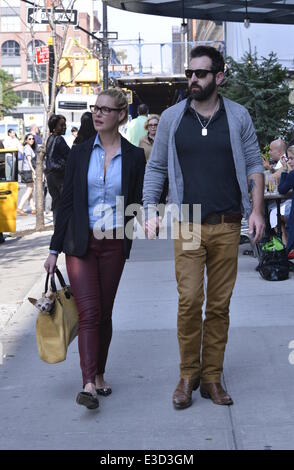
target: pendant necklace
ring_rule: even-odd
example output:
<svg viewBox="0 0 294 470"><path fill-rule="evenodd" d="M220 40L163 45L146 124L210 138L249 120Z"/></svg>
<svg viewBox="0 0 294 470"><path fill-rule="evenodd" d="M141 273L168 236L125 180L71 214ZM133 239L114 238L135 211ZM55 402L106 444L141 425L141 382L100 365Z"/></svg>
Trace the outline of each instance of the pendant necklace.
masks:
<svg viewBox="0 0 294 470"><path fill-rule="evenodd" d="M207 128L209 124L214 116L217 110L219 103L219 101L218 101L214 110L206 125L204 126L196 110L194 108L195 113L200 124L202 128L201 134L205 137L208 133Z"/></svg>

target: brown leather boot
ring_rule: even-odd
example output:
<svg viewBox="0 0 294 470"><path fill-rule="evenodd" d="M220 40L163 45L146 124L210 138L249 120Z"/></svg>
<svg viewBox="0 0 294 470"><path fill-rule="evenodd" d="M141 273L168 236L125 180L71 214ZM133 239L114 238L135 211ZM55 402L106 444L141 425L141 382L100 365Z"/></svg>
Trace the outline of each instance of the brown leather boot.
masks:
<svg viewBox="0 0 294 470"><path fill-rule="evenodd" d="M173 395L173 404L176 409L183 409L191 406L192 402L192 392L198 388L200 383L200 378L193 379L187 378L181 378Z"/></svg>
<svg viewBox="0 0 294 470"><path fill-rule="evenodd" d="M215 404L222 405L233 405L233 401L229 394L223 389L221 384L219 383L201 383L200 389L200 393L203 398L211 399Z"/></svg>

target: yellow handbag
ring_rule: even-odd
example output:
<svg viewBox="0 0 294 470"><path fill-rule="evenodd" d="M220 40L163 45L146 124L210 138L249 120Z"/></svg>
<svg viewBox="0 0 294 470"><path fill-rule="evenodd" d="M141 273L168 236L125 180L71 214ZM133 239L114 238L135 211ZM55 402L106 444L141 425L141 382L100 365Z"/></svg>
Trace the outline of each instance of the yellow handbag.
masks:
<svg viewBox="0 0 294 470"><path fill-rule="evenodd" d="M51 278L51 289L56 295L54 308L50 314L39 313L36 323L36 338L39 357L44 361L51 364L61 362L66 359L67 351L69 345L78 334L78 313L77 309L70 286L67 286L60 271L56 267L56 273L62 288L63 289L57 290L54 275ZM48 291L48 285L49 274L48 272L45 285L45 293Z"/></svg>

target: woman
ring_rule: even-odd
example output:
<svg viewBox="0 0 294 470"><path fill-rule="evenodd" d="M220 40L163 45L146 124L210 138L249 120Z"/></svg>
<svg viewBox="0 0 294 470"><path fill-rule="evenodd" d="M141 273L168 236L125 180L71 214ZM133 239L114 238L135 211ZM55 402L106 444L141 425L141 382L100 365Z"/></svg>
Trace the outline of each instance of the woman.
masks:
<svg viewBox="0 0 294 470"><path fill-rule="evenodd" d="M90 112L84 112L81 118L81 123L77 136L74 141L73 143L74 145L83 143L83 142L87 140L93 136L96 135L96 131L94 127L93 122L92 113Z"/></svg>
<svg viewBox="0 0 294 470"><path fill-rule="evenodd" d="M147 135L140 139L139 146L139 147L143 148L145 153L146 161L149 159L155 137L156 132L160 117L155 114L151 114L147 119L145 123L144 127L147 131Z"/></svg>
<svg viewBox="0 0 294 470"><path fill-rule="evenodd" d="M48 138L46 145L46 167L45 171L49 193L52 199L52 206L54 225L56 221L56 217L60 201L63 186L66 162L70 149L63 137L66 131L66 120L64 116L52 114L48 121L49 130L51 134Z"/></svg>
<svg viewBox="0 0 294 470"><path fill-rule="evenodd" d="M279 185L278 190L280 194L285 194L291 190L292 190L292 203L288 220L286 228L288 232L288 241L287 245L288 255L289 260L294 258L294 206L293 202L294 198L294 145L287 148L288 163L285 158L286 157L282 157L281 160L283 167L283 171L281 174L280 184Z"/></svg>
<svg viewBox="0 0 294 470"><path fill-rule="evenodd" d="M36 143L33 134L27 134L24 139L24 148L22 165L21 176L21 182L26 184L26 190L24 194L21 199L17 209L17 213L22 216L26 216L27 214L23 209L26 202L29 202L31 209L31 214L36 214L34 199L34 182L36 174L35 175L36 149Z"/></svg>
<svg viewBox="0 0 294 470"><path fill-rule="evenodd" d="M90 409L99 407L97 394L108 396L112 390L104 378L105 366L112 334L112 308L125 261L129 256L132 240L126 236L119 238L118 233L128 225L128 229L133 216L125 216L124 207L135 203L141 203L143 182L145 167L144 151L134 146L118 133L119 126L128 119L128 102L126 96L119 88L105 90L98 96L95 106L91 107L96 135L83 143L73 146L67 166L64 189L56 222L55 230L50 245L50 253L45 263L46 272L53 273L56 265L57 253L63 251L66 255L66 265L69 278L79 313L79 350L83 381L83 391L78 394L76 402ZM124 197L124 206L122 213L116 206L116 199L119 195ZM103 232L108 237L102 238Z"/></svg>

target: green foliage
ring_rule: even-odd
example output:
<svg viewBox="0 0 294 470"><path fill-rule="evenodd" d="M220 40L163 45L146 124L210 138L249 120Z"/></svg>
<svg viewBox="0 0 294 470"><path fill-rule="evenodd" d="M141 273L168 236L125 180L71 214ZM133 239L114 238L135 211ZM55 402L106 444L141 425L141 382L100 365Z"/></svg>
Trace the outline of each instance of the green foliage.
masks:
<svg viewBox="0 0 294 470"><path fill-rule="evenodd" d="M261 149L278 137L284 137L287 141L293 128L294 118L294 108L290 103L288 98L290 91L287 78L287 69L278 63L277 56L272 52L268 58L263 57L259 61L256 54L246 53L239 63L230 58L227 59L228 69L228 74L226 82L222 88L221 94L245 106L248 110L253 120Z"/></svg>
<svg viewBox="0 0 294 470"><path fill-rule="evenodd" d="M13 79L13 77L4 71L5 70L0 69L0 87L2 90L0 104L0 115L5 115L19 103L21 102L21 98L14 92L11 86Z"/></svg>

